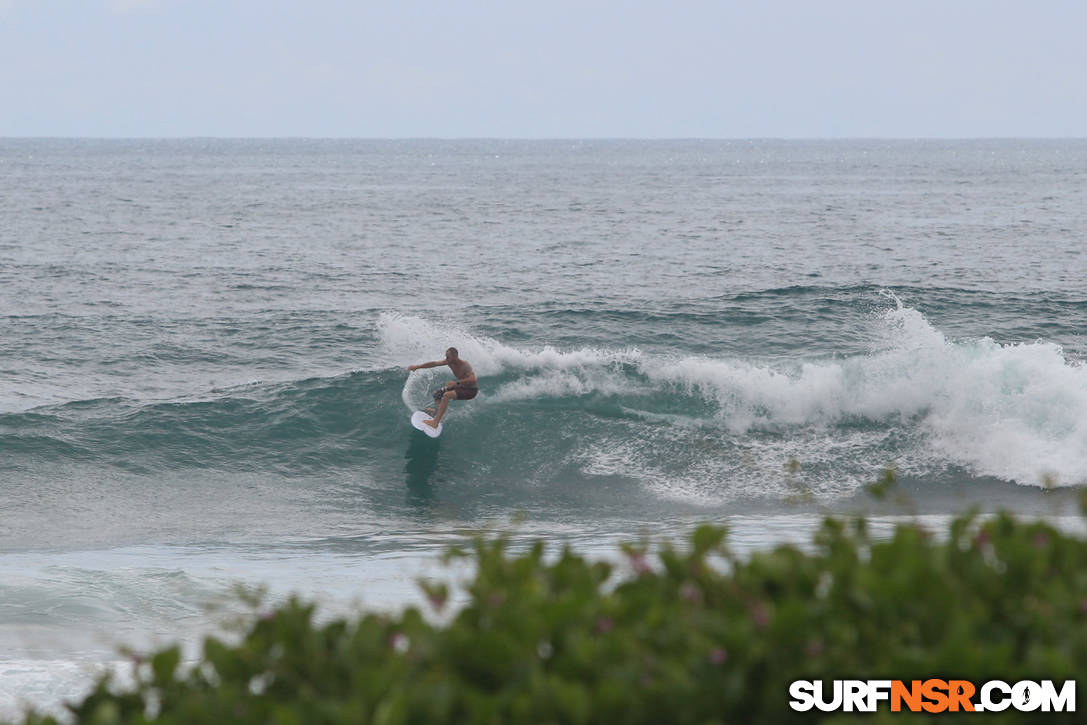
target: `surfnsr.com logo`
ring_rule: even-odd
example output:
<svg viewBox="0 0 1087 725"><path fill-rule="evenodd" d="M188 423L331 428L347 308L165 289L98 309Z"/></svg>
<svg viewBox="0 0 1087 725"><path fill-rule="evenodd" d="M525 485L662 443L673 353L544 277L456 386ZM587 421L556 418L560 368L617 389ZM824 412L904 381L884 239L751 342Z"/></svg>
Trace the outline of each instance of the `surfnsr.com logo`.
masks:
<svg viewBox="0 0 1087 725"><path fill-rule="evenodd" d="M926 679L906 682L899 680L833 680L830 688L825 688L823 681L798 680L791 683L789 690L791 709L805 713L814 707L825 712L840 710L847 712L875 712L882 702L887 702L891 712L999 712L1010 708L1025 712L1074 712L1076 708L1076 681L1067 679L1059 688L1051 680L1033 681L1026 680L1013 683L996 680L985 682L979 687L967 680Z"/></svg>

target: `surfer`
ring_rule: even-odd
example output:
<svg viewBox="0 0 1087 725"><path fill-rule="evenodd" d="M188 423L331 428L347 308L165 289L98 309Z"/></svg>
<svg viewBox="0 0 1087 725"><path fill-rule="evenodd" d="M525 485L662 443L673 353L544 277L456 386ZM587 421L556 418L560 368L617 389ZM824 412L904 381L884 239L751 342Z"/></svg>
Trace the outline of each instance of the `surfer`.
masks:
<svg viewBox="0 0 1087 725"><path fill-rule="evenodd" d="M449 401L453 399L464 400L470 400L477 396L478 390L477 378L470 364L459 357L459 353L455 347L451 347L446 350L446 356L444 360L434 361L408 367L408 371L441 366L448 366L457 378L434 391L434 400L438 409L427 408L426 412L432 414L433 418L423 421L423 423L433 428L437 428L448 407Z"/></svg>

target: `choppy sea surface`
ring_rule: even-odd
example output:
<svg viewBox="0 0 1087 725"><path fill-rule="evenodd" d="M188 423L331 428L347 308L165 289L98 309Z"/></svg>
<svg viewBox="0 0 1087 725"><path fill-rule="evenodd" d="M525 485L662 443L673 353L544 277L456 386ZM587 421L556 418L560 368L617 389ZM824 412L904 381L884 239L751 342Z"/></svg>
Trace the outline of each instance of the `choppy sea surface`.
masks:
<svg viewBox="0 0 1087 725"><path fill-rule="evenodd" d="M740 549L802 539L824 512L870 511L879 520L1006 508L1076 526L1076 495L1087 479L1087 141L620 141L0 140L0 718L78 696L102 664L123 668L119 646L195 640L220 622L234 582L268 586L272 602L294 590L334 612L415 602L415 576L447 576L434 562L444 548L477 529L510 529L517 540L543 538L604 557L623 539L681 535L700 520L730 523ZM482 391L474 401L453 403L441 438L432 441L410 427L408 417L449 374L439 369L408 373L405 366L439 358L451 344L476 368ZM863 489L890 465L898 472L896 502L873 502Z"/></svg>

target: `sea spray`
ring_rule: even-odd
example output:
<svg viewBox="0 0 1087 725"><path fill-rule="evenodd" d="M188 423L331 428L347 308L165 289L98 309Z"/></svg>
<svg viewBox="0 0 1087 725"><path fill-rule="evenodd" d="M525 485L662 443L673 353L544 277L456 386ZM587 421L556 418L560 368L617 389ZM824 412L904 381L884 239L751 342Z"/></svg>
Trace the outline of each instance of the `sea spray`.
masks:
<svg viewBox="0 0 1087 725"><path fill-rule="evenodd" d="M643 439L683 437L683 426L664 435L660 423L669 414L719 434L721 459L729 455L728 445L762 452L768 436L787 435L793 445L775 446L801 461L826 458L817 446L833 449L858 435L870 437L871 445L846 444L851 455L881 457L919 475L959 465L977 474L1030 485L1073 485L1087 480L1087 371L1082 364L1067 360L1058 346L1042 342L1001 345L987 338L951 340L890 291L883 293L895 305L870 317L870 352L847 357L783 362L710 355L680 357L648 354L635 350L520 348L454 328L445 328L446 339L471 351L492 380L482 382L491 407L548 402L550 408L579 407L587 409L580 423L591 440L592 401L597 401L597 416L609 399L628 415L635 449L651 449L657 444ZM396 316L383 319L383 340L390 355L418 345L417 337L434 338L434 326L424 319ZM672 464L705 476L728 476L736 472L695 445L678 444ZM662 477L660 467L644 468L637 453L630 454L627 474L645 479ZM410 379L403 392L405 400L418 398L419 384ZM657 422L638 432L634 419ZM547 428L543 428L534 442L547 445ZM616 447L632 447L619 440L605 456L611 461ZM844 462L839 471L847 480L851 462ZM719 479L702 487L732 487ZM593 461L600 456L582 454L584 460ZM602 470L595 462L587 470Z"/></svg>

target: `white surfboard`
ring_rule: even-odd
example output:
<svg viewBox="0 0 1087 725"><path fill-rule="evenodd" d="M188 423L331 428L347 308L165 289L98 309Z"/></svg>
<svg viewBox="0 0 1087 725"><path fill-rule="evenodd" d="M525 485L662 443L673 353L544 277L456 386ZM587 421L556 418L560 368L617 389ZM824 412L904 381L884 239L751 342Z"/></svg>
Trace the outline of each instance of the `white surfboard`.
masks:
<svg viewBox="0 0 1087 725"><path fill-rule="evenodd" d="M433 418L433 416L423 411L415 411L411 417L411 424L417 429L423 432L431 438L435 438L439 437L442 431L443 426L440 422L436 428L426 425L423 421Z"/></svg>

